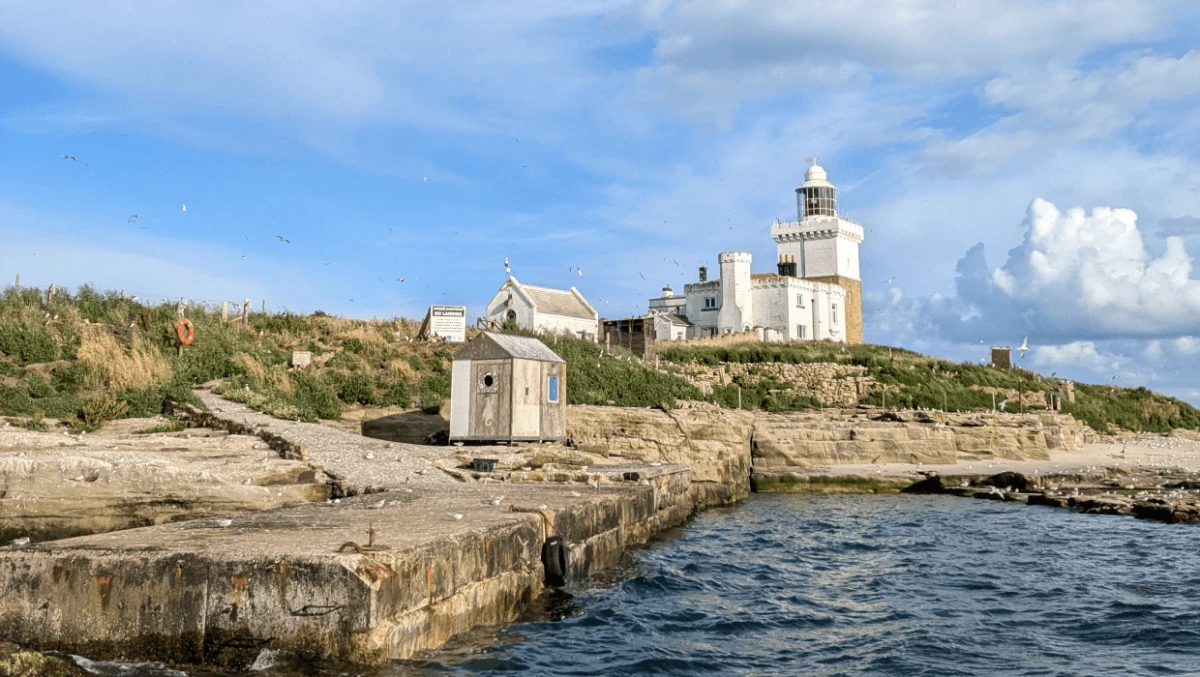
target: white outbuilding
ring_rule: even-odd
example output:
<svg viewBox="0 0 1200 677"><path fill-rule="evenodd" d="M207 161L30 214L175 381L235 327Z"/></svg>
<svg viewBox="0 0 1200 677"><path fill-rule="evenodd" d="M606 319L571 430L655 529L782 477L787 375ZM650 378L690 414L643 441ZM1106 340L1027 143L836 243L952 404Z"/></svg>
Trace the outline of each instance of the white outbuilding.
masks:
<svg viewBox="0 0 1200 677"><path fill-rule="evenodd" d="M597 312L574 286L567 290L523 284L510 275L486 307L486 317L489 326L500 327L512 321L521 329L541 333L566 334L595 341L599 333L599 317Z"/></svg>

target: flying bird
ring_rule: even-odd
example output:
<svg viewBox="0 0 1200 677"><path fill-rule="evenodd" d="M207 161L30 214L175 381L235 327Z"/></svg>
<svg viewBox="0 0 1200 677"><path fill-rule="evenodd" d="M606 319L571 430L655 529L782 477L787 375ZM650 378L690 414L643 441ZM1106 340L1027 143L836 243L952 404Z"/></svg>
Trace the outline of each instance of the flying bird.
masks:
<svg viewBox="0 0 1200 677"><path fill-rule="evenodd" d="M1028 337L1025 337L1021 345L1018 349L1021 354L1021 358L1024 359L1027 352L1030 350L1028 346Z"/></svg>
<svg viewBox="0 0 1200 677"><path fill-rule="evenodd" d="M403 283L405 280L405 278L403 277L398 277L397 280L398 282Z"/></svg>
<svg viewBox="0 0 1200 677"><path fill-rule="evenodd" d="M182 204L182 208L181 211L183 212L187 212L187 206L186 204Z"/></svg>
<svg viewBox="0 0 1200 677"><path fill-rule="evenodd" d="M277 238L280 243L290 243L290 240L287 239L282 236L276 235Z"/></svg>
<svg viewBox="0 0 1200 677"><path fill-rule="evenodd" d="M579 276L582 276L583 274L582 270L581 268L577 268L576 271Z"/></svg>
<svg viewBox="0 0 1200 677"><path fill-rule="evenodd" d="M133 214L127 218L127 223L132 223L136 222L138 218L138 214Z"/></svg>
<svg viewBox="0 0 1200 677"><path fill-rule="evenodd" d="M64 159L69 159L74 162L76 160L75 156L71 155L64 154L62 157Z"/></svg>
<svg viewBox="0 0 1200 677"><path fill-rule="evenodd" d="M890 285L892 284L896 281L897 277L898 276L893 276L885 281L887 285L888 284Z"/></svg>
<svg viewBox="0 0 1200 677"><path fill-rule="evenodd" d="M423 176L423 182L427 182L428 178L427 176Z"/></svg>
<svg viewBox="0 0 1200 677"><path fill-rule="evenodd" d="M90 163L85 163L85 167L87 168L91 168L91 167Z"/></svg>
<svg viewBox="0 0 1200 677"><path fill-rule="evenodd" d="M639 276L644 280L646 279L643 274L639 272Z"/></svg>
<svg viewBox="0 0 1200 677"><path fill-rule="evenodd" d="M240 257L244 260L248 258L247 257L246 255L242 255L242 257Z"/></svg>

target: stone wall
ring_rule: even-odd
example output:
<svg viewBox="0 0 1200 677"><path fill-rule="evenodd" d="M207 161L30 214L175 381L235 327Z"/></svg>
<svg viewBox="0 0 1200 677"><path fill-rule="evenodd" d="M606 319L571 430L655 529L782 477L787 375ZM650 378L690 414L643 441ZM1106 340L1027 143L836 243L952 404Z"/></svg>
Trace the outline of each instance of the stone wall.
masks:
<svg viewBox="0 0 1200 677"><path fill-rule="evenodd" d="M777 363L729 363L713 366L690 363L681 364L665 363L664 368L688 379L704 392L711 392L713 385L740 384L744 386L755 385L765 378L790 384L799 392L816 398L828 406L854 406L871 393L884 389L895 390L894 387L883 385L868 375L865 366L831 363L803 363L799 364Z"/></svg>

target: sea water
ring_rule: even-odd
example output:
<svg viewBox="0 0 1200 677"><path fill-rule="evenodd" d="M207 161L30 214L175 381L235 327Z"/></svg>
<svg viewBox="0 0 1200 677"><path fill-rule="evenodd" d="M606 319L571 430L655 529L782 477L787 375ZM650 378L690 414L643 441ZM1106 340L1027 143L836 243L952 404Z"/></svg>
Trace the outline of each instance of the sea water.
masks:
<svg viewBox="0 0 1200 677"><path fill-rule="evenodd" d="M950 497L759 495L739 506L702 513L682 528L633 553L618 582L547 598L530 619L497 631L474 633L444 649L382 670L393 675L965 675L1200 675L1200 527L1164 524L1122 517L1083 515L1065 510Z"/></svg>

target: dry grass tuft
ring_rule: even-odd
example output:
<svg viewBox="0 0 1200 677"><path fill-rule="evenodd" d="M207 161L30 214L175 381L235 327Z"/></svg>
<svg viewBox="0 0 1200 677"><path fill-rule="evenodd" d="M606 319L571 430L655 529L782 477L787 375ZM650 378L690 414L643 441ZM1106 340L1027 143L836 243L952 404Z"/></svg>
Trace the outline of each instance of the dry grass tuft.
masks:
<svg viewBox="0 0 1200 677"><path fill-rule="evenodd" d="M260 362L252 356L247 354L241 354L234 360L235 364L244 369L248 377L256 388L262 386L266 381L266 373L264 368Z"/></svg>
<svg viewBox="0 0 1200 677"><path fill-rule="evenodd" d="M419 376L416 371L408 361L403 359L396 359L385 362L385 367L391 381L404 381L412 383L419 380Z"/></svg>
<svg viewBox="0 0 1200 677"><path fill-rule="evenodd" d="M88 367L99 383L115 390L140 389L160 384L170 380L172 373L171 366L163 355L152 347L140 336L136 336L131 347L127 350L104 328L93 326L84 331L78 353L79 360Z"/></svg>

